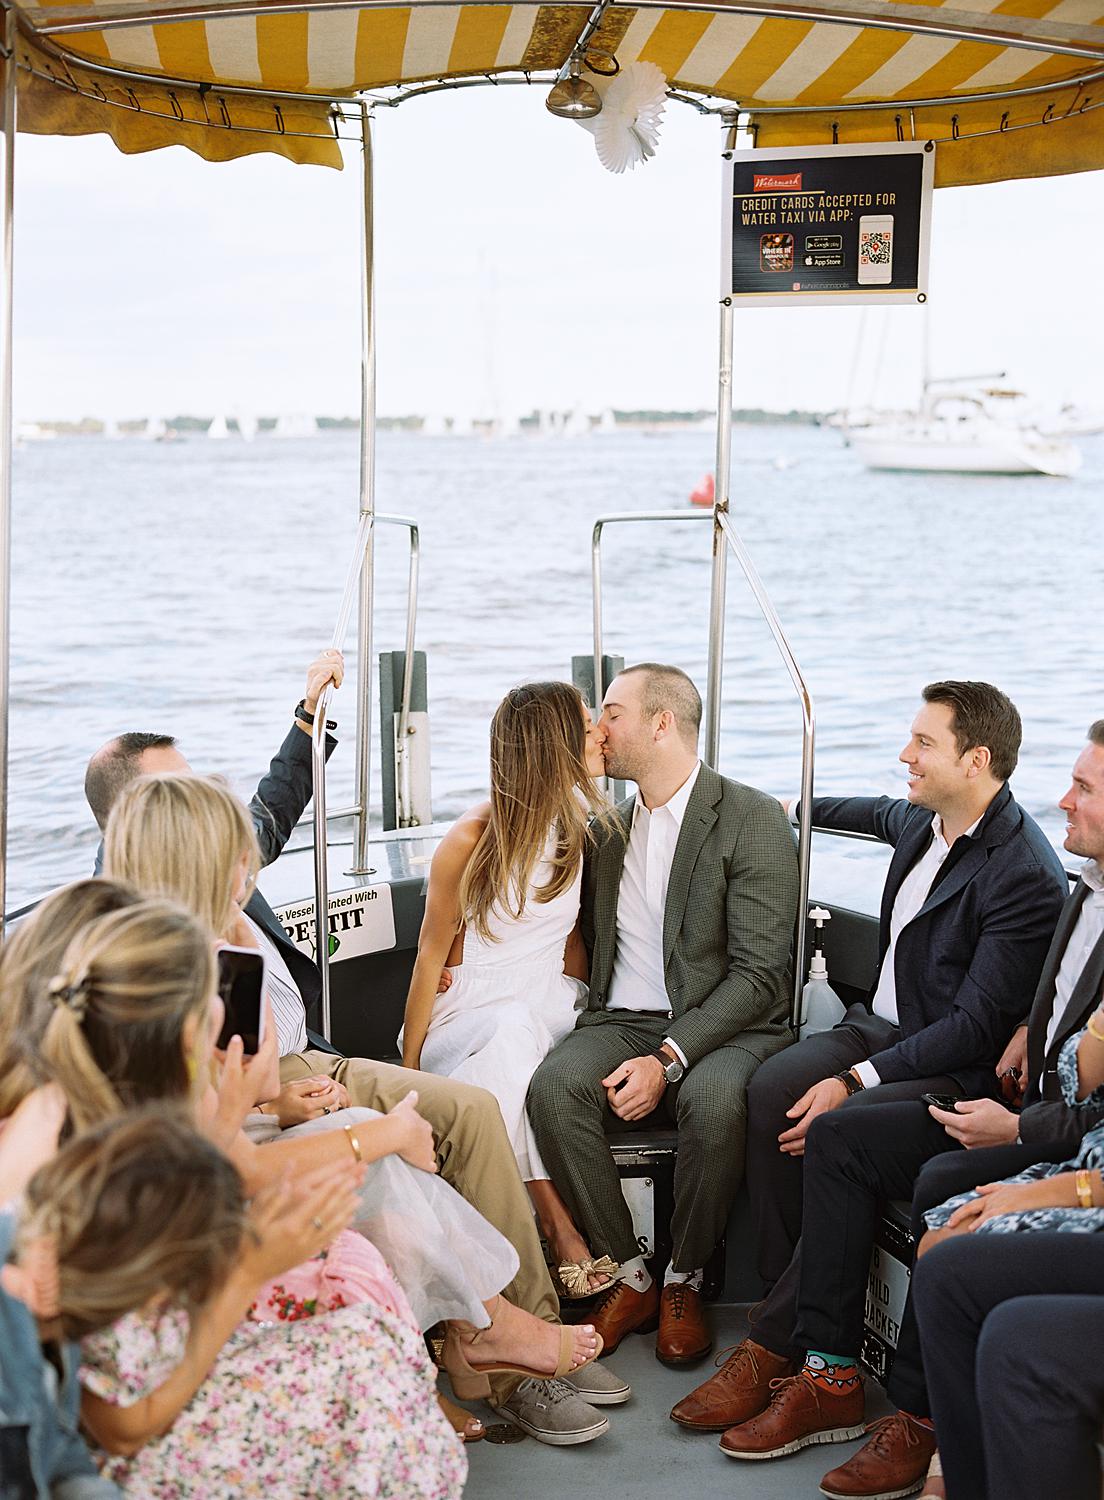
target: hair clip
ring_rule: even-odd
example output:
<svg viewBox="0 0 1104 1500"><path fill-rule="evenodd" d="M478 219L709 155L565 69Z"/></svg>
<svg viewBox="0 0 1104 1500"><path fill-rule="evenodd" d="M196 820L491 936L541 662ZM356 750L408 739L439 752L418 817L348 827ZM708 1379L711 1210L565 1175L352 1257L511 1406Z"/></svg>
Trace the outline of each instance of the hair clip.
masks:
<svg viewBox="0 0 1104 1500"><path fill-rule="evenodd" d="M74 984L69 983L63 975L57 975L48 983L47 992L54 1006L64 1006L71 1011L78 1023L82 1022L86 1014L88 1006L88 984L86 979Z"/></svg>

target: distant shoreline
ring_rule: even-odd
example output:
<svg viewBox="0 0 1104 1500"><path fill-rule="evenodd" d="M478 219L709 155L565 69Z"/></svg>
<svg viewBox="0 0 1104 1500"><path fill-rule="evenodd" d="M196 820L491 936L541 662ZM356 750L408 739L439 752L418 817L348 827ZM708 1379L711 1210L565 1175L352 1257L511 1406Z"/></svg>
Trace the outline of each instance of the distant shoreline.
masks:
<svg viewBox="0 0 1104 1500"><path fill-rule="evenodd" d="M535 410L506 424L495 418L431 417L420 413L377 417L377 429L429 435L494 435L508 432L534 435L552 432L689 430L714 426L715 414L712 410L610 409L595 415L578 411ZM108 421L90 416L77 421L45 419L17 423L17 435L27 440L61 437L150 437L155 426L160 435L205 436L216 422L223 428L224 435L241 436L241 427L236 417L212 417L183 414L171 417ZM797 410L782 412L752 408L733 409L734 422L749 425L821 425L829 413ZM320 432L359 430L359 418L319 415L297 419ZM251 421L249 435L272 434L282 422L277 416L262 416Z"/></svg>

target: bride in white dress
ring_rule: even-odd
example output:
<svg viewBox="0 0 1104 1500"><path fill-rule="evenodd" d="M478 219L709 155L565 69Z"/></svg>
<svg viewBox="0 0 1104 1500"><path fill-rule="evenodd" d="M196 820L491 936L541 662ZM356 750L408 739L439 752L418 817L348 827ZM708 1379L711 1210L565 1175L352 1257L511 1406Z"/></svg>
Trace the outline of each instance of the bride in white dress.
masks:
<svg viewBox="0 0 1104 1500"><path fill-rule="evenodd" d="M567 683L531 683L511 690L496 711L491 728L491 798L463 815L442 841L431 868L424 920L400 1038L404 1065L446 1075L489 1090L497 1097L523 1178L568 1294L585 1295L609 1281L618 1268L606 1257L595 1263L543 1165L524 1107L530 1079L547 1053L574 1028L577 1012L586 1005L586 957L578 928L583 859L591 815L605 816L595 778L605 773L600 737L578 692ZM438 994L444 964L448 983Z"/></svg>

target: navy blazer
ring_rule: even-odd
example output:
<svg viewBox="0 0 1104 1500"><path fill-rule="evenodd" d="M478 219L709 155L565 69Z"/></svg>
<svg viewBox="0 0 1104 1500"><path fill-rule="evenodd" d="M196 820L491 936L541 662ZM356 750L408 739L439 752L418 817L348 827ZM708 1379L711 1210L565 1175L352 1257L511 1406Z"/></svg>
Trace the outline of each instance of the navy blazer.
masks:
<svg viewBox="0 0 1104 1500"><path fill-rule="evenodd" d="M313 794L312 743L310 737L293 724L250 801L249 809L257 836L263 868L279 857ZM309 1029L320 1027L321 976L316 963L289 940L288 935L259 889L255 889L244 909L246 914L266 931L283 958L303 1000ZM313 1034L308 1037L312 1045L323 1050L334 1051L322 1037ZM96 855L94 874L102 873L103 849L102 841ZM326 734L326 760L337 746L336 739Z"/></svg>
<svg viewBox="0 0 1104 1500"><path fill-rule="evenodd" d="M1063 1101L1057 1075L1057 1058L1065 1042L1084 1027L1090 1015L1104 999L1104 937L1100 938L1090 953L1059 1020L1050 1048L1046 1048L1046 1035L1054 1009L1057 974L1090 887L1080 880L1067 899L1045 960L1028 1023L1028 1087L1020 1120L1020 1137L1026 1144L1063 1145L1064 1151L1054 1159L1075 1154L1085 1134L1104 1118L1104 1109L1072 1109Z"/></svg>
<svg viewBox="0 0 1104 1500"><path fill-rule="evenodd" d="M974 833L956 839L916 917L899 933L893 969L901 1040L870 1058L883 1083L947 1074L971 1095L994 1093L993 1069L1015 1026L1025 1018L1069 887L1063 866L1048 840L1004 784L997 793ZM892 907L905 877L931 843L933 813L903 799L879 798L813 799L813 825L870 834L895 848L882 895L878 974L889 948Z"/></svg>

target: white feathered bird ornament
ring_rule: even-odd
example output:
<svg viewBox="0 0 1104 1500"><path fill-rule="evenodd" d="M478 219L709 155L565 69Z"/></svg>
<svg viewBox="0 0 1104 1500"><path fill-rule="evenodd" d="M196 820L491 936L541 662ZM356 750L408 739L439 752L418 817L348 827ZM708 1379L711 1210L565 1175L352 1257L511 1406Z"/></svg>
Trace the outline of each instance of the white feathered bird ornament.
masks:
<svg viewBox="0 0 1104 1500"><path fill-rule="evenodd" d="M654 156L666 103L667 81L661 69L652 62L636 61L625 65L612 79L594 75L590 79L602 99L602 112L595 117L577 122L594 136L597 154L601 163L608 171L619 174Z"/></svg>

